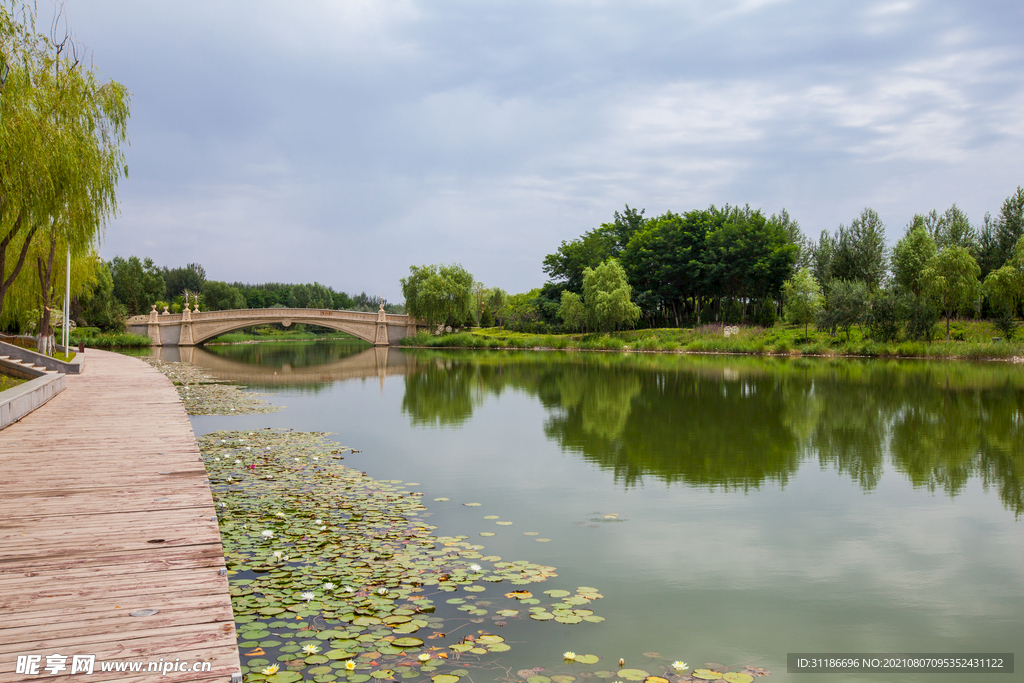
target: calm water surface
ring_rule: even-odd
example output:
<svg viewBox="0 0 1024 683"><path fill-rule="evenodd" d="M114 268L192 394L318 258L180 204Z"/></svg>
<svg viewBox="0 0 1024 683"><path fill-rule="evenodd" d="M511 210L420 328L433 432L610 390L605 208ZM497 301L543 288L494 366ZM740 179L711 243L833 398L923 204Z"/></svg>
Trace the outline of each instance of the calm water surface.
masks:
<svg viewBox="0 0 1024 683"><path fill-rule="evenodd" d="M627 666L661 670L644 652L701 666L706 662L762 666L773 672L768 681L932 681L935 675L786 674L787 652L1018 652L1024 637L1024 370L1009 364L791 360L700 356L479 352L402 352L340 341L230 346L181 351L195 364L258 389L288 410L270 415L192 418L196 433L269 426L333 432L338 443L363 450L345 461L376 478L417 482L439 534L467 534L492 554L557 566L560 574L538 590L593 586L606 596L592 607L606 622L571 626L515 620L499 632L515 644L501 662L513 671L532 666L558 667L564 650L626 660ZM1024 680L1021 663L1015 675L957 675L954 680ZM515 522L498 527L486 514Z"/></svg>

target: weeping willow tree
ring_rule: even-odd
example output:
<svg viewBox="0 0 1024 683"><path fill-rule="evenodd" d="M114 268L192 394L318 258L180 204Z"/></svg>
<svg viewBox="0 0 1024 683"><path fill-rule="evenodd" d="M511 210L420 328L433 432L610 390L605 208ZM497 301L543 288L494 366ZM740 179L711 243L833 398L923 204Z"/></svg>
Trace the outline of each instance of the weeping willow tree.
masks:
<svg viewBox="0 0 1024 683"><path fill-rule="evenodd" d="M37 286L39 319L37 337L39 351L46 351L52 332L52 308L57 255L68 249L78 260L88 255L97 245L105 220L116 212L116 184L127 173L122 146L127 140L129 92L117 82L101 82L94 67L85 64L68 32L58 41L55 31L48 40L35 32L31 14L12 5L0 9L0 33L4 59L11 69L0 98L0 276L0 320L4 320L10 290L29 262Z"/></svg>

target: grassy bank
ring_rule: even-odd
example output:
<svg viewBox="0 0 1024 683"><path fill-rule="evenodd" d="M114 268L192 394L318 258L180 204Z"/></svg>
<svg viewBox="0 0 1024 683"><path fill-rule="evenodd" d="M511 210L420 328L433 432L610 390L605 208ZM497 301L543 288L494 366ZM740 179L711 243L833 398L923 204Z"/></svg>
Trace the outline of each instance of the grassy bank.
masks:
<svg viewBox="0 0 1024 683"><path fill-rule="evenodd" d="M221 335L207 342L207 344L232 344L265 341L309 341L323 339L357 339L352 336L337 330L322 328L317 330L301 329L282 329L272 326L261 326L252 331L242 330Z"/></svg>
<svg viewBox="0 0 1024 683"><path fill-rule="evenodd" d="M0 392L13 388L27 381L27 380L0 373Z"/></svg>
<svg viewBox="0 0 1024 683"><path fill-rule="evenodd" d="M1024 341L994 341L1000 334L990 323L983 321L959 321L951 324L951 340L879 342L866 337L861 329L854 328L848 337L842 332L835 335L810 329L805 339L803 327L779 324L771 328L739 327L738 331L727 336L721 325L709 325L696 328L669 328L622 331L605 334L539 335L510 332L497 327L435 337L424 332L402 341L406 346L495 349L504 348L529 349L605 350L652 352L764 354L927 358L994 359L1024 356Z"/></svg>
<svg viewBox="0 0 1024 683"><path fill-rule="evenodd" d="M95 348L119 348L146 347L150 346L150 339L146 336L127 333L102 332L95 328L85 327L73 329L70 339L70 346L77 346L80 342L84 342L85 346Z"/></svg>

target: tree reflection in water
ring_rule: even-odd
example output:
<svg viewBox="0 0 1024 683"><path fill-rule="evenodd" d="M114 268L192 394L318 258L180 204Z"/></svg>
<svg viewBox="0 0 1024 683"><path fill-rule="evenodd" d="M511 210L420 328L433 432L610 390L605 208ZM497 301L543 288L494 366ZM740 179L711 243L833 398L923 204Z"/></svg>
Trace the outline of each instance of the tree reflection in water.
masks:
<svg viewBox="0 0 1024 683"><path fill-rule="evenodd" d="M548 412L544 433L564 449L613 472L616 479L628 488L648 478L709 488L746 490L770 482L784 485L806 459L814 458L872 491L887 467L904 475L915 486L956 496L974 478L997 490L1004 505L1019 517L1024 509L1024 376L1018 367L1006 364L753 358L635 354L412 351L416 369L407 376L402 409L416 426L460 426L488 399L510 389L536 396Z"/></svg>

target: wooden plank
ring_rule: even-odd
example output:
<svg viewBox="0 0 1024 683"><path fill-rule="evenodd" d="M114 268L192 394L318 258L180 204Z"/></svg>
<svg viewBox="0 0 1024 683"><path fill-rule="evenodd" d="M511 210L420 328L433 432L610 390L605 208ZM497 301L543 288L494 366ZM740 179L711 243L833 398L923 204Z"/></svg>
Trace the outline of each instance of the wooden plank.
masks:
<svg viewBox="0 0 1024 683"><path fill-rule="evenodd" d="M67 378L67 389L42 408L0 432L0 613L0 682L59 679L69 674L27 676L13 673L17 654L93 654L103 661L209 661L210 672L168 672L161 681L225 681L240 670L227 578L218 573L225 563L208 480L190 424L172 384L160 372L136 359L90 349L88 372ZM96 670L90 681L142 681L159 674ZM149 617L131 617L128 613L141 607L160 610Z"/></svg>

